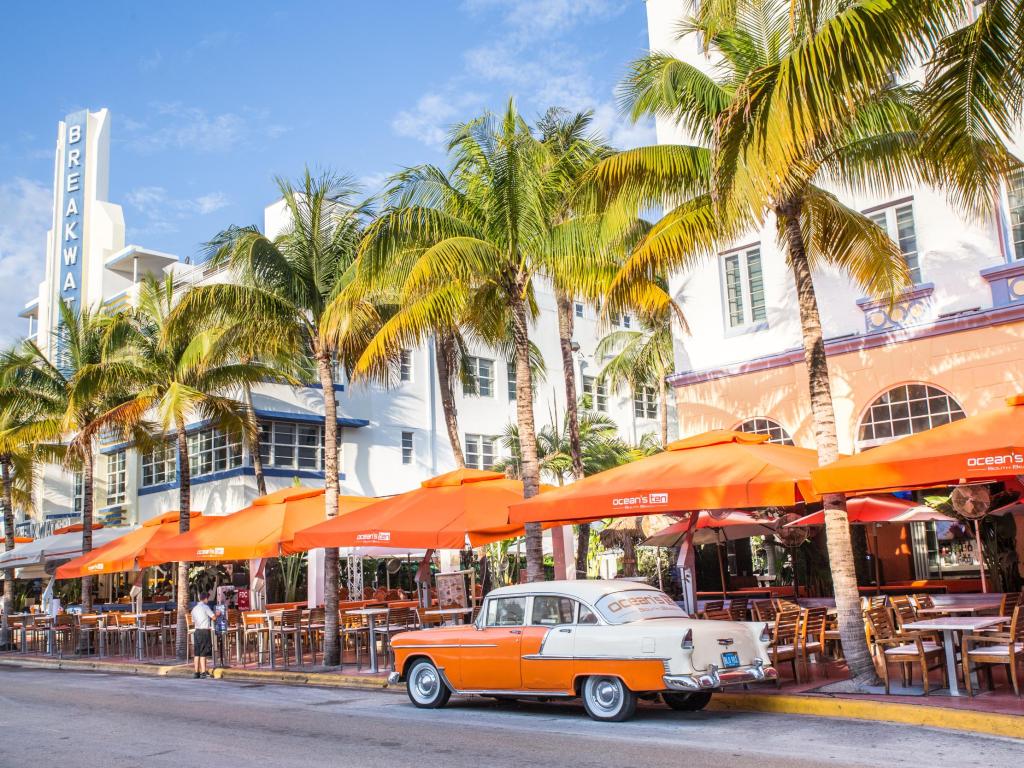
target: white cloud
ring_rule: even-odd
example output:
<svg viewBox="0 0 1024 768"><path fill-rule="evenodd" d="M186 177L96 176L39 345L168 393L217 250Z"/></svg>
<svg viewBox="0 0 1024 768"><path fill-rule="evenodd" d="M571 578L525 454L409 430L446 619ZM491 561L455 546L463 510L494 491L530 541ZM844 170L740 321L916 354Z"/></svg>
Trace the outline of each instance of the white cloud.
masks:
<svg viewBox="0 0 1024 768"><path fill-rule="evenodd" d="M476 94L470 93L455 95L432 92L421 97L413 108L399 112L392 121L392 128L397 135L416 139L429 146L437 148L444 145L450 125L466 117L469 108L479 104L480 99Z"/></svg>
<svg viewBox="0 0 1024 768"><path fill-rule="evenodd" d="M46 233L51 226L52 212L52 194L49 188L37 182L21 177L0 184L0 273L6 278L0 281L0 307L5 308L0 318L0 344L9 344L28 333L27 321L15 315L36 293L38 284L44 277L46 253Z"/></svg>
<svg viewBox="0 0 1024 768"><path fill-rule="evenodd" d="M474 12L496 8L502 8L502 25L511 31L516 39L525 42L530 42L542 37L564 33L579 23L611 17L621 13L628 4L623 0L467 0L465 7Z"/></svg>
<svg viewBox="0 0 1024 768"><path fill-rule="evenodd" d="M143 186L130 190L125 196L125 201L141 215L141 225L132 227L133 235L174 232L178 230L178 222L198 216L204 216L226 207L229 203L229 199L223 192L217 191L208 193L191 198L175 198L170 196L165 188L158 186Z"/></svg>
<svg viewBox="0 0 1024 768"><path fill-rule="evenodd" d="M272 123L266 111L243 109L241 113L229 112L210 114L202 108L187 106L177 102L153 104L154 114L145 120L123 119L122 128L127 136L126 145L142 155L174 149L190 150L202 153L218 153L230 151L240 146L248 146L264 140L277 138L288 130L287 126Z"/></svg>
<svg viewBox="0 0 1024 768"><path fill-rule="evenodd" d="M594 108L593 125L594 130L603 137L608 144L619 149L626 149L652 145L657 143L653 121L649 119L633 124L629 118L621 115L614 104L606 101Z"/></svg>
<svg viewBox="0 0 1024 768"><path fill-rule="evenodd" d="M388 172L373 172L360 176L357 181L363 195L369 197L382 191L388 179L392 175Z"/></svg>

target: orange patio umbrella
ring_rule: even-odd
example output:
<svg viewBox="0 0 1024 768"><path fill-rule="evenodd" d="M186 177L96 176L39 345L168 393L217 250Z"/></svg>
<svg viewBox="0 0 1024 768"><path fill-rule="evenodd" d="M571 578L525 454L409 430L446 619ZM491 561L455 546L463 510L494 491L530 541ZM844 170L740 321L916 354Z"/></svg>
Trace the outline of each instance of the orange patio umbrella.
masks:
<svg viewBox="0 0 1024 768"><path fill-rule="evenodd" d="M146 556L151 562L212 561L246 560L277 557L287 552L296 532L325 519L324 490L305 487L294 487L277 491L257 499L248 507L225 517L215 517L202 527L153 544L146 551ZM339 496L339 514L346 514L374 502L372 498L348 496Z"/></svg>
<svg viewBox="0 0 1024 768"><path fill-rule="evenodd" d="M514 505L510 509L509 521L514 524L546 521L566 524L607 518L671 512L789 506L817 499L811 488L810 471L817 466L817 454L809 449L767 443L769 436L728 430L714 430L672 443L664 452L587 477L570 485Z"/></svg>
<svg viewBox="0 0 1024 768"><path fill-rule="evenodd" d="M1006 399L1006 406L933 428L837 461L812 473L814 489L820 494L829 493L859 494L891 490L914 489L1000 480L1024 474L1024 394Z"/></svg>
<svg viewBox="0 0 1024 768"><path fill-rule="evenodd" d="M464 548L467 536L474 547L523 534L523 525L510 525L507 520L509 504L523 499L522 481L507 479L502 473L470 469L460 469L422 482L420 488L376 502L342 518L323 522L297 533L293 547L300 550L323 547L375 546L432 549L459 549Z"/></svg>
<svg viewBox="0 0 1024 768"><path fill-rule="evenodd" d="M68 562L58 568L56 572L57 579L79 578L83 576L130 571L162 563L146 557L145 550L152 544L178 535L179 512L170 512L147 521L140 527ZM191 512L190 517L190 526L197 529L209 522L212 518L201 516L200 512Z"/></svg>

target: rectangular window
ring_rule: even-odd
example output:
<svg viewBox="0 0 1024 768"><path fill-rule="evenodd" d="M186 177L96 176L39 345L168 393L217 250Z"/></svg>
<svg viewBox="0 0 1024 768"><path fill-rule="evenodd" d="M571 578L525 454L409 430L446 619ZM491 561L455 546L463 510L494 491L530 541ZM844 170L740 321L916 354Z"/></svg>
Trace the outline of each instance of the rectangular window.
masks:
<svg viewBox="0 0 1024 768"><path fill-rule="evenodd" d="M607 398L607 386L603 383L599 383L595 377L583 376L582 379L584 407L588 409L606 413L608 409Z"/></svg>
<svg viewBox="0 0 1024 768"><path fill-rule="evenodd" d="M400 380L403 382L411 382L413 369L412 351L404 348L400 353Z"/></svg>
<svg viewBox="0 0 1024 768"><path fill-rule="evenodd" d="M473 434L465 434L465 454L466 466L473 469L488 470L492 468L496 459L496 453L495 449L496 439L492 436Z"/></svg>
<svg viewBox="0 0 1024 768"><path fill-rule="evenodd" d="M494 391L494 360L472 356L467 358L467 366L476 386L476 395L482 397L493 397Z"/></svg>
<svg viewBox="0 0 1024 768"><path fill-rule="evenodd" d="M142 455L142 477L141 482L142 488L172 482L176 479L176 449L174 444L168 441L148 452Z"/></svg>
<svg viewBox="0 0 1024 768"><path fill-rule="evenodd" d="M321 424L300 422L278 421L260 422L260 453L263 463L267 466L290 469L323 470L323 428Z"/></svg>
<svg viewBox="0 0 1024 768"><path fill-rule="evenodd" d="M107 456L107 476L106 480L107 496L106 502L108 506L126 503L126 488L127 484L126 469L126 450L121 450Z"/></svg>
<svg viewBox="0 0 1024 768"><path fill-rule="evenodd" d="M526 597L503 597L501 598L490 598L487 603L486 626L492 627L523 626L525 618Z"/></svg>
<svg viewBox="0 0 1024 768"><path fill-rule="evenodd" d="M239 435L229 436L220 429L206 428L187 436L188 444L190 471L193 476L201 476L240 467L242 463L242 453Z"/></svg>
<svg viewBox="0 0 1024 768"><path fill-rule="evenodd" d="M515 370L516 367L514 362L507 362L507 396L509 401L515 401L517 393L516 371Z"/></svg>
<svg viewBox="0 0 1024 768"><path fill-rule="evenodd" d="M414 450L414 437L412 432L402 431L401 438L402 464L409 465L413 464Z"/></svg>
<svg viewBox="0 0 1024 768"><path fill-rule="evenodd" d="M575 317L580 318L584 318L584 304L580 302L574 302L574 309Z"/></svg>
<svg viewBox="0 0 1024 768"><path fill-rule="evenodd" d="M78 471L73 473L72 482L72 494L71 498L72 504L72 512L78 515L82 514L84 510L84 476L82 472Z"/></svg>
<svg viewBox="0 0 1024 768"><path fill-rule="evenodd" d="M722 259L722 274L725 291L726 313L729 327L740 327L764 321L766 317L765 293L760 251L759 246L742 251L726 254Z"/></svg>
<svg viewBox="0 0 1024 768"><path fill-rule="evenodd" d="M1011 246L1011 258L1015 260L1024 260L1024 169L1019 169L1012 174L1009 180L1008 191L1010 234Z"/></svg>
<svg viewBox="0 0 1024 768"><path fill-rule="evenodd" d="M628 314L624 314L621 319L621 326L626 329L630 329L632 326L632 317Z"/></svg>
<svg viewBox="0 0 1024 768"><path fill-rule="evenodd" d="M912 204L908 203L870 212L865 215L886 232L899 246L909 269L913 283L918 284L923 280L920 267L915 224Z"/></svg>
<svg viewBox="0 0 1024 768"><path fill-rule="evenodd" d="M657 418L657 410L658 404L656 390L652 387L639 387L634 393L633 404L635 417L651 419Z"/></svg>

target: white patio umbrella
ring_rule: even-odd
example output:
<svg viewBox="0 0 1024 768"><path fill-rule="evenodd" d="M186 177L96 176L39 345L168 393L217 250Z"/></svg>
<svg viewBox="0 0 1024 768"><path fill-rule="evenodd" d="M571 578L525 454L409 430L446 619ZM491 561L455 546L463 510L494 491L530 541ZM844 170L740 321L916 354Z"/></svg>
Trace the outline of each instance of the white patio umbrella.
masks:
<svg viewBox="0 0 1024 768"><path fill-rule="evenodd" d="M45 536L17 546L8 552L0 553L0 569L14 568L19 569L17 576L21 578L33 578L45 575L43 569L47 563L78 557L82 552L81 530L77 530ZM99 547L133 530L131 527L116 527L114 528L98 528L93 531L93 548Z"/></svg>

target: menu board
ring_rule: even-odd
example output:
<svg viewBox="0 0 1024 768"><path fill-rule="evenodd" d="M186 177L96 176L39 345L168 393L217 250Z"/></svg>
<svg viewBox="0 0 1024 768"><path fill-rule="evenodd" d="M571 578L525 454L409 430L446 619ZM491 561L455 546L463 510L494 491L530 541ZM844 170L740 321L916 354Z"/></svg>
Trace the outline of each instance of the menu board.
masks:
<svg viewBox="0 0 1024 768"><path fill-rule="evenodd" d="M453 608L465 608L469 606L466 583L466 575L470 571L458 571L447 573L435 573L435 583L438 600L438 608L442 609Z"/></svg>

